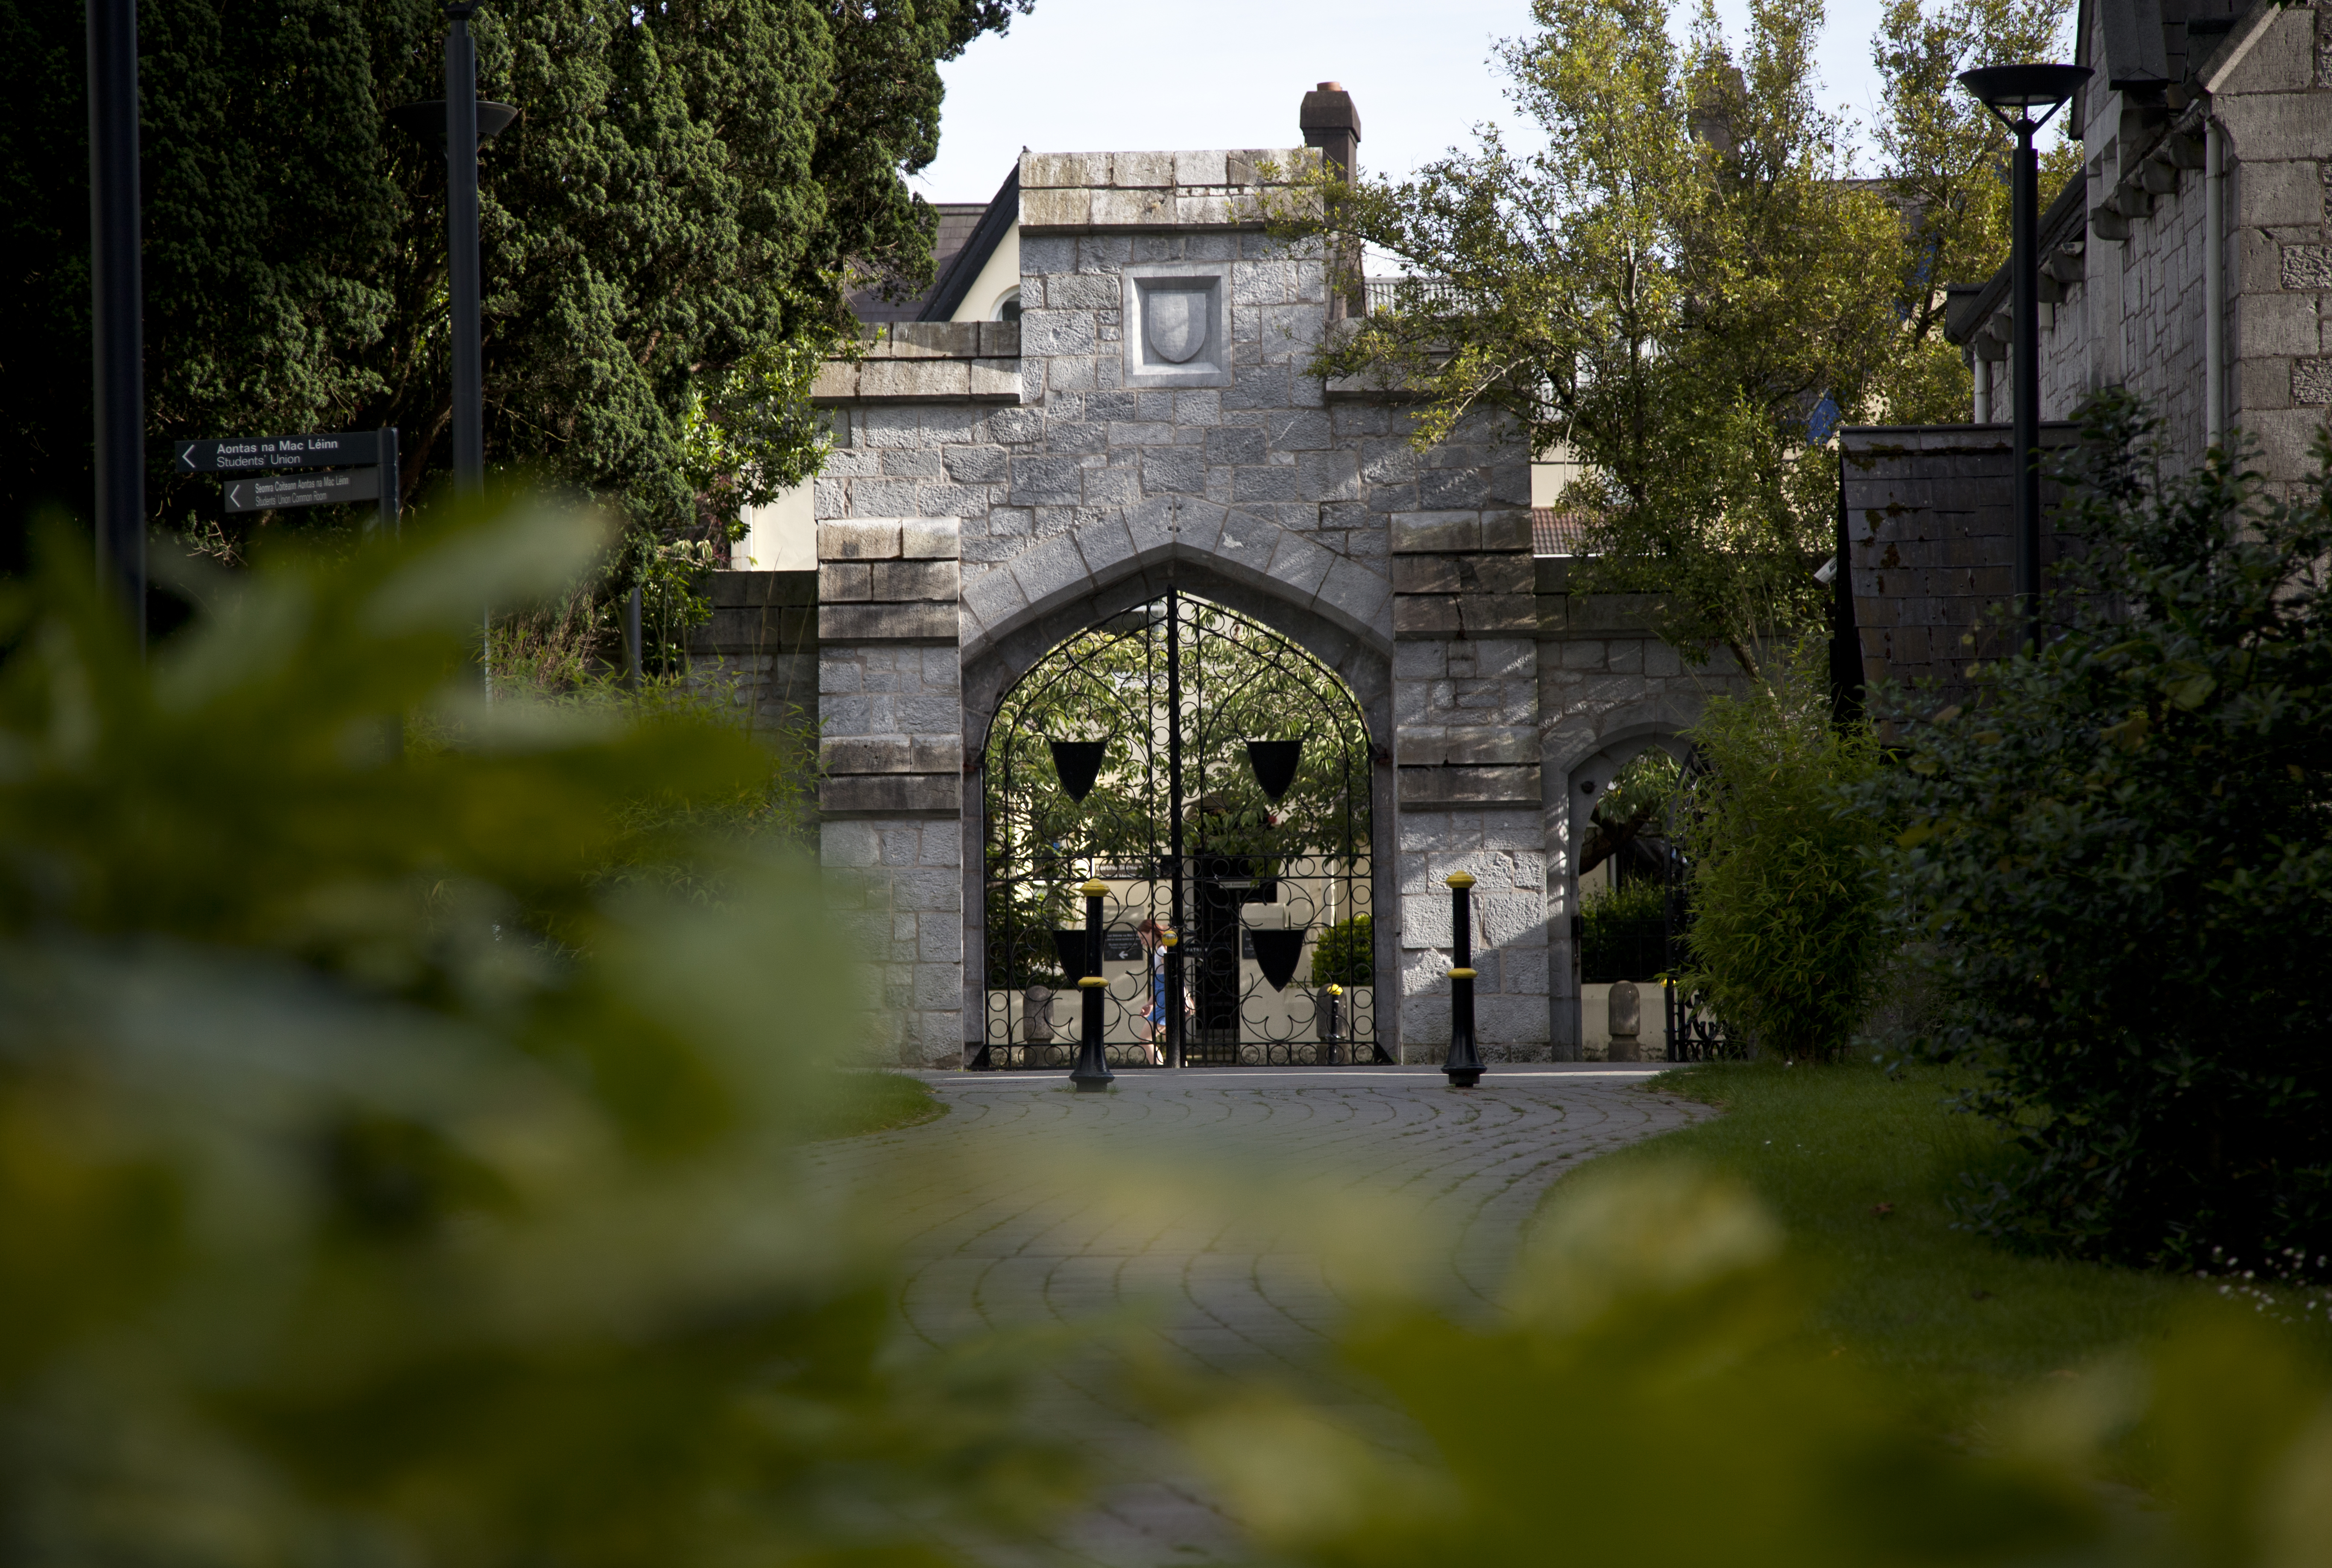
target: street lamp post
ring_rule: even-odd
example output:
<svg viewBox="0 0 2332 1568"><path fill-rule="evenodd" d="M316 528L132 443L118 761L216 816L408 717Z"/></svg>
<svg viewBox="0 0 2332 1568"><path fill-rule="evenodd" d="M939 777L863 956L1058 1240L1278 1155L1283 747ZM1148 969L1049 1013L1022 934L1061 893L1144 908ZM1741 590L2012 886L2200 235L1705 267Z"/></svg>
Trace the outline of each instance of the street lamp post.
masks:
<svg viewBox="0 0 2332 1568"><path fill-rule="evenodd" d="M96 557L100 585L110 588L128 612L140 648L145 636L146 547L142 349L142 299L137 0L86 0L91 181L94 495Z"/></svg>
<svg viewBox="0 0 2332 1568"><path fill-rule="evenodd" d="M2014 588L2026 645L2037 650L2040 636L2039 373L2038 356L2038 156L2032 139L2091 73L2088 67L2050 63L1985 67L1962 72L1957 80L2017 137L2012 171L2012 399L2016 539Z"/></svg>

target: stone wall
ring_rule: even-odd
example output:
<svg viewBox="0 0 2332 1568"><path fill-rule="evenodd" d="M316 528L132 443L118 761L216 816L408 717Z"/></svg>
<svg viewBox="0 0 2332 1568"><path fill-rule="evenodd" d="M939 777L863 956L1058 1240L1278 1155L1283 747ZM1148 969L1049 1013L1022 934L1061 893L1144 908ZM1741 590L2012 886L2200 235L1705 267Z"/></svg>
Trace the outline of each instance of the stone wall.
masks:
<svg viewBox="0 0 2332 1568"><path fill-rule="evenodd" d="M712 616L689 636L688 649L693 673L735 683L736 702L748 710L750 727L764 737L788 744L798 742L814 729L817 715L817 583L815 572L720 571L710 577Z"/></svg>
<svg viewBox="0 0 2332 1568"><path fill-rule="evenodd" d="M2327 224L2327 178L2332 178L2332 5L2263 10L2253 24L2262 30L2213 99L2237 166L2230 215L2234 226L2227 280L2235 295L2230 323L2232 421L2260 442L2262 469L2272 480L2294 483L2314 470L2310 446L2332 404L2332 347L2324 327L2332 304L2332 230Z"/></svg>
<svg viewBox="0 0 2332 1568"><path fill-rule="evenodd" d="M893 518L825 523L819 529L820 856L831 872L837 913L868 965L870 993L861 1038L873 1058L919 1066L960 1065L964 1025L961 706L956 528L952 519Z"/></svg>
<svg viewBox="0 0 2332 1568"><path fill-rule="evenodd" d="M2015 464L2009 425L1849 427L1841 432L1848 556L1865 680L1871 684L1935 680L1951 701L1965 690L1964 668L1974 658L1997 656L2006 647L1987 613L2013 596ZM2068 546L2047 521L2059 498L2058 486L2043 483L2042 580ZM2053 421L2041 425L2043 448L2061 447L2076 439L2074 425Z"/></svg>
<svg viewBox="0 0 2332 1568"><path fill-rule="evenodd" d="M2168 460L2175 469L2194 465L2208 445L2206 255L2218 244L2225 271L2226 422L2260 444L2261 470L2273 483L2292 484L2310 471L2309 445L2332 404L2332 348L2324 325L2332 296L2332 244L2327 182L2332 157L2332 5L2283 6L2257 0L2221 42L2196 46L2192 76L2181 56L2169 81L2084 94L2086 169L2077 228L2042 234L2044 253L2067 243L2079 246L2079 265L2066 280L2044 279L2041 347L2043 417L2069 419L2094 390L2120 386L2139 396L2162 420ZM2006 269L1989 283L1971 349L1977 374L1991 377L1993 419L2008 419L2006 341L1986 336L1992 308L2006 301ZM2224 129L2227 233L2207 234L2206 122L2214 118ZM2102 5L2084 11L2093 30L2082 57L2094 65L2103 59Z"/></svg>

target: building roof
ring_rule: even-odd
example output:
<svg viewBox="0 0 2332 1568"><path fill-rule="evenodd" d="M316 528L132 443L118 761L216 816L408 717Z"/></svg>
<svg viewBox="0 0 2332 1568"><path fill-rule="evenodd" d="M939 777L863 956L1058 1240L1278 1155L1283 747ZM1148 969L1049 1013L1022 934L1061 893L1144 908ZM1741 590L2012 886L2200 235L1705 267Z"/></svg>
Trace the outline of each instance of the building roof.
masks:
<svg viewBox="0 0 2332 1568"><path fill-rule="evenodd" d="M1533 547L1534 556L1573 556L1581 553L1580 548L1590 514L1583 511L1534 507L1532 511Z"/></svg>
<svg viewBox="0 0 2332 1568"><path fill-rule="evenodd" d="M939 220L933 245L934 281L931 288L906 300L895 301L883 300L878 283L855 292L846 296L853 312L865 323L923 320L922 310L949 277L951 269L973 237L992 203L934 203Z"/></svg>
<svg viewBox="0 0 2332 1568"><path fill-rule="evenodd" d="M1017 161L993 197L980 209L979 216L947 263L936 269L934 287L924 300L917 320L927 321L951 321L999 244L1017 224L1019 216L1018 165Z"/></svg>

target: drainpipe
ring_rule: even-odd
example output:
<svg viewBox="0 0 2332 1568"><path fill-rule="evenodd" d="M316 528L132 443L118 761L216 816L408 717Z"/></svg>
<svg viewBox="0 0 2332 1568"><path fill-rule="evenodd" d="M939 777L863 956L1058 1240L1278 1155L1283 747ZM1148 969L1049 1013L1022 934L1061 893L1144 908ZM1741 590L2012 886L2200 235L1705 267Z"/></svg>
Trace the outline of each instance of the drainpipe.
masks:
<svg viewBox="0 0 2332 1568"><path fill-rule="evenodd" d="M2203 272L2205 314L2205 415L2208 445L2220 447L2224 442L2228 397L2226 387L2224 248L2225 241L2225 136L2222 125L2213 116L2205 116L2205 244Z"/></svg>

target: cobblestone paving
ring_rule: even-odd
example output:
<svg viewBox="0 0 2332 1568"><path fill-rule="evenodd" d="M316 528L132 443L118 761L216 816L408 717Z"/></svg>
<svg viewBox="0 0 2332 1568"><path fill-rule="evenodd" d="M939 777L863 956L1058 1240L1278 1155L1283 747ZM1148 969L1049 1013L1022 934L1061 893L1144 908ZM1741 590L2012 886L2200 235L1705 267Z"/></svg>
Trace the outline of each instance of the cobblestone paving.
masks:
<svg viewBox="0 0 2332 1568"><path fill-rule="evenodd" d="M1660 1068L1587 1065L1495 1068L1476 1092L1451 1091L1439 1073L1414 1068L1122 1072L1109 1095L1075 1095L1058 1075L929 1075L951 1113L922 1127L825 1146L817 1161L827 1179L856 1189L902 1228L907 1266L899 1307L910 1332L934 1344L980 1331L1067 1324L1093 1315L1140 1309L1163 1355L1201 1372L1321 1383L1320 1357L1342 1305L1305 1238L1225 1213L1226 1181L1290 1182L1389 1212L1405 1208L1422 1216L1427 1281L1459 1315L1485 1313L1545 1187L1582 1160L1707 1115L1706 1107L1645 1092L1639 1084ZM1238 1534L1156 1434L1110 1392L1105 1368L1067 1368L1056 1380L1043 1416L1089 1434L1121 1481L1041 1559L1133 1568L1237 1560ZM1354 1389L1330 1401L1351 1428L1375 1441L1401 1443L1398 1421ZM1185 1195L1175 1171L1198 1172Z"/></svg>

